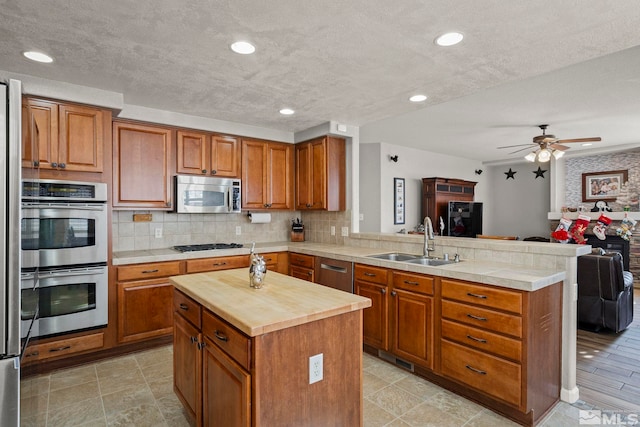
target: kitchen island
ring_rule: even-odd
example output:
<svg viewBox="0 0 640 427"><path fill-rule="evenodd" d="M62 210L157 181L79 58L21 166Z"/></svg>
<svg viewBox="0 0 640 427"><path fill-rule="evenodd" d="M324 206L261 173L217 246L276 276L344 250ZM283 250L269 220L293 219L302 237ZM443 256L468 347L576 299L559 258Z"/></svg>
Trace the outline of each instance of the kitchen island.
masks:
<svg viewBox="0 0 640 427"><path fill-rule="evenodd" d="M249 287L248 269L238 269L171 277L171 283L175 286L174 303L174 389L187 410L195 419L197 425L243 426L308 425L362 425L362 310L370 305L369 299L314 284L270 271L261 290Z"/></svg>

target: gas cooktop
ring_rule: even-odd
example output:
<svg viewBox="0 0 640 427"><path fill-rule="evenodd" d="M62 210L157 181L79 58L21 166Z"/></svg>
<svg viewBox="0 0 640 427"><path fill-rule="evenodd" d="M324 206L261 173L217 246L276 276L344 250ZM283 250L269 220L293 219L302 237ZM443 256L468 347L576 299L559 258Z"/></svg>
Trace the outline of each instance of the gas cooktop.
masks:
<svg viewBox="0 0 640 427"><path fill-rule="evenodd" d="M243 246L242 244L234 243L212 243L210 244L204 244L186 245L174 246L173 249L182 252L201 251L206 250L225 249L242 248Z"/></svg>

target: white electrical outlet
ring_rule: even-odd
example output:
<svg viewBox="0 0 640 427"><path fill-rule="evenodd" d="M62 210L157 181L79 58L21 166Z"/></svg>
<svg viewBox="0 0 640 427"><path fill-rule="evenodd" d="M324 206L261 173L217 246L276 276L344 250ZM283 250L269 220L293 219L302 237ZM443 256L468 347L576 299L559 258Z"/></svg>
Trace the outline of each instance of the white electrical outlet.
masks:
<svg viewBox="0 0 640 427"><path fill-rule="evenodd" d="M342 227L341 230L341 236L346 237L349 235L349 228L347 227Z"/></svg>
<svg viewBox="0 0 640 427"><path fill-rule="evenodd" d="M309 385L320 381L323 379L323 353L321 353L316 355L309 357Z"/></svg>
<svg viewBox="0 0 640 427"><path fill-rule="evenodd" d="M241 226L236 226L235 234L238 236L241 235Z"/></svg>
<svg viewBox="0 0 640 427"><path fill-rule="evenodd" d="M330 229L330 234L333 236L335 236L336 232L336 228L335 226L331 226Z"/></svg>
<svg viewBox="0 0 640 427"><path fill-rule="evenodd" d="M361 213L359 215L359 220L362 221L364 220L364 215L365 214Z"/></svg>
<svg viewBox="0 0 640 427"><path fill-rule="evenodd" d="M163 236L163 229L161 228L155 228L155 238L162 238Z"/></svg>

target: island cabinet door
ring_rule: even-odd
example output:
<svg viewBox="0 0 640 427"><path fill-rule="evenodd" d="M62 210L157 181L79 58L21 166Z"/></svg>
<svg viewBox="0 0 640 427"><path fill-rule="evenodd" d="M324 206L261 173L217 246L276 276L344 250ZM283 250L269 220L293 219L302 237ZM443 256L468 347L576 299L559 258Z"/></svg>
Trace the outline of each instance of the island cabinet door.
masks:
<svg viewBox="0 0 640 427"><path fill-rule="evenodd" d="M201 334L197 329L181 316L177 314L174 317L174 324L173 335L174 391L181 401L191 417L196 421L196 425L201 425L202 409L202 377L201 372L203 352L200 349L202 341Z"/></svg>
<svg viewBox="0 0 640 427"><path fill-rule="evenodd" d="M204 339L203 369L203 425L214 427L249 427L251 423L251 376L221 350L217 345L207 338Z"/></svg>

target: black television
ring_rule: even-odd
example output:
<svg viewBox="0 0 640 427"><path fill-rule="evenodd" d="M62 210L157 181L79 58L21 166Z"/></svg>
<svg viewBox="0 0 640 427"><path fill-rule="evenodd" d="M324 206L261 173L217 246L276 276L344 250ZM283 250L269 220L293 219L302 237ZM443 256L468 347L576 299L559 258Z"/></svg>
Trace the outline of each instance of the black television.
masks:
<svg viewBox="0 0 640 427"><path fill-rule="evenodd" d="M454 237L471 237L475 238L477 234L482 234L482 203L478 202L449 201L448 206L448 216L447 235Z"/></svg>

